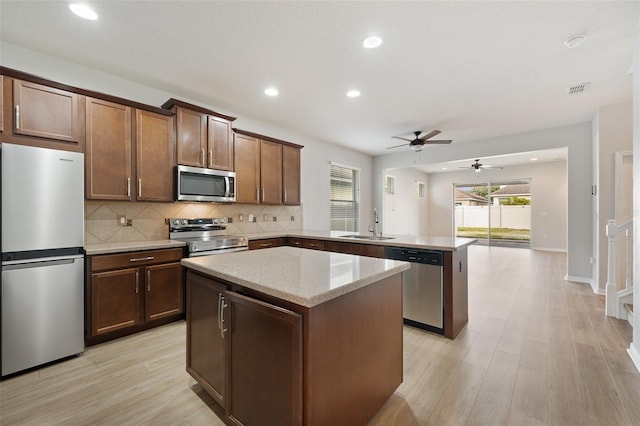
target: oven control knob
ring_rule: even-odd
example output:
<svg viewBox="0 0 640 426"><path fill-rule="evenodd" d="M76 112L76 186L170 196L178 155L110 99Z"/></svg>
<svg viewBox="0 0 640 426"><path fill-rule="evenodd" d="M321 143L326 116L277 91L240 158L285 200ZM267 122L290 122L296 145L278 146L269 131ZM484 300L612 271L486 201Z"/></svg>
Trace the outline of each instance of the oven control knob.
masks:
<svg viewBox="0 0 640 426"><path fill-rule="evenodd" d="M218 220L217 218L213 220L214 225L215 224L218 224L219 222L219 218Z"/></svg>
<svg viewBox="0 0 640 426"><path fill-rule="evenodd" d="M227 223L226 222L225 218L220 218L219 221L220 225L221 224Z"/></svg>
<svg viewBox="0 0 640 426"><path fill-rule="evenodd" d="M179 225L179 220L175 220L173 221L174 225L177 225L175 226Z"/></svg>
<svg viewBox="0 0 640 426"><path fill-rule="evenodd" d="M187 220L182 220L182 225L187 225Z"/></svg>

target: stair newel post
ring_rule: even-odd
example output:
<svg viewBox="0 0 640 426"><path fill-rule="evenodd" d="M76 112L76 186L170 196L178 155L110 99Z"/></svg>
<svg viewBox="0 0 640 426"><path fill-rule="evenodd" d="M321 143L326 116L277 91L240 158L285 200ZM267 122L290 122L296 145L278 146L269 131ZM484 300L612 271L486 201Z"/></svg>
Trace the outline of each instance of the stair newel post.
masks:
<svg viewBox="0 0 640 426"><path fill-rule="evenodd" d="M615 220L608 220L606 227L606 235L608 239L608 257L607 272L606 295L606 301L605 312L607 316L618 317L617 288L615 281L616 249L615 239L616 239L617 228Z"/></svg>

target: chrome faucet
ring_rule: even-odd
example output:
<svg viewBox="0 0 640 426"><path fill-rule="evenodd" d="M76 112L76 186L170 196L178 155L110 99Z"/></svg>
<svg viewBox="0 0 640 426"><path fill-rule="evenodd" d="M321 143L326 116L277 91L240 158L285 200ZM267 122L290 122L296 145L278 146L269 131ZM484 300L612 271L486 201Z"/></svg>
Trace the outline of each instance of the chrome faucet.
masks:
<svg viewBox="0 0 640 426"><path fill-rule="evenodd" d="M374 208L373 211L373 219L374 223L368 227L369 232L372 232L374 237L381 237L382 235L382 229L378 230L379 218L376 208Z"/></svg>

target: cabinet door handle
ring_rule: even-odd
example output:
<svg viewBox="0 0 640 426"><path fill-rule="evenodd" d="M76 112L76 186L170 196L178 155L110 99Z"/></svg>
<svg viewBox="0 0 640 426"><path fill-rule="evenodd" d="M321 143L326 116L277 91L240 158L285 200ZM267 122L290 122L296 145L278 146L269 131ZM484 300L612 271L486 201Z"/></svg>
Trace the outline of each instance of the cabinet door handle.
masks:
<svg viewBox="0 0 640 426"><path fill-rule="evenodd" d="M222 293L219 293L219 327L221 334L221 338L224 339L224 334L227 330L227 328L224 328L224 311L227 306L224 297Z"/></svg>
<svg viewBox="0 0 640 426"><path fill-rule="evenodd" d="M142 182L140 177L138 180L138 197L141 198L142 194Z"/></svg>
<svg viewBox="0 0 640 426"><path fill-rule="evenodd" d="M16 105L15 108L15 113L16 129L20 129L20 110L19 105Z"/></svg>
<svg viewBox="0 0 640 426"><path fill-rule="evenodd" d="M150 292L150 287L151 279L150 270L147 270L146 274L147 286L147 292Z"/></svg>
<svg viewBox="0 0 640 426"><path fill-rule="evenodd" d="M205 165L205 149L202 149L201 152L201 164Z"/></svg>
<svg viewBox="0 0 640 426"><path fill-rule="evenodd" d="M135 278L135 293L138 294L139 292L139 273L140 272L136 271Z"/></svg>
<svg viewBox="0 0 640 426"><path fill-rule="evenodd" d="M256 201L258 202L260 201L259 192L259 188L256 188Z"/></svg>
<svg viewBox="0 0 640 426"><path fill-rule="evenodd" d="M137 258L130 258L130 262L148 261L154 260L154 256L147 256L149 257Z"/></svg>
<svg viewBox="0 0 640 426"><path fill-rule="evenodd" d="M131 194L131 179L129 176L127 179L127 197L130 198Z"/></svg>
<svg viewBox="0 0 640 426"><path fill-rule="evenodd" d="M266 200L265 199L265 190L263 186L262 188L262 201Z"/></svg>
<svg viewBox="0 0 640 426"><path fill-rule="evenodd" d="M463 262L459 261L459 272L462 272L462 263Z"/></svg>
<svg viewBox="0 0 640 426"><path fill-rule="evenodd" d="M208 155L208 162L209 166L211 166L213 157L212 150L209 150Z"/></svg>
<svg viewBox="0 0 640 426"><path fill-rule="evenodd" d="M284 201L286 204L287 200L287 191L285 188L284 193Z"/></svg>

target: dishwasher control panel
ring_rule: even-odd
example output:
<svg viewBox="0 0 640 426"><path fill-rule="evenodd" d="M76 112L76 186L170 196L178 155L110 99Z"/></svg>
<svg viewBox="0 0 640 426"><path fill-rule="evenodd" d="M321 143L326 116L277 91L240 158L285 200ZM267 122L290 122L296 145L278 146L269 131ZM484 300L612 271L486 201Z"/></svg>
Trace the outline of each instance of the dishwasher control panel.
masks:
<svg viewBox="0 0 640 426"><path fill-rule="evenodd" d="M386 247L386 258L388 259L399 260L416 263L427 264L437 266L444 266L444 257L443 252L437 251L395 247Z"/></svg>

